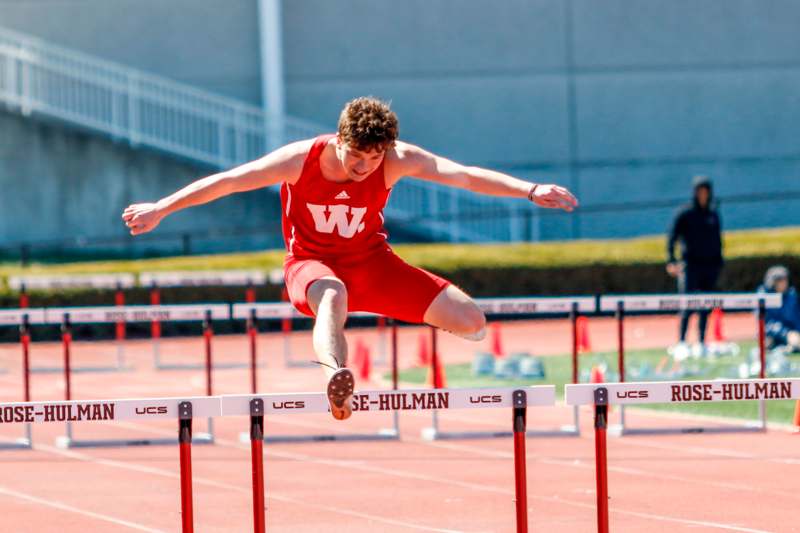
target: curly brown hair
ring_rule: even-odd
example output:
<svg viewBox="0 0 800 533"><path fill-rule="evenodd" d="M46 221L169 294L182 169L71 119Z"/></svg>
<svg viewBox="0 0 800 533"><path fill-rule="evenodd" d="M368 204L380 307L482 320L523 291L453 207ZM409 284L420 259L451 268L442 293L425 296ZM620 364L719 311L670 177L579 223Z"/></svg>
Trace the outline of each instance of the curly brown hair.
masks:
<svg viewBox="0 0 800 533"><path fill-rule="evenodd" d="M399 132L397 115L390 109L389 104L377 98L371 97L358 97L348 102L341 112L338 124L338 135L341 141L358 150L368 152L374 150L381 152L393 146Z"/></svg>

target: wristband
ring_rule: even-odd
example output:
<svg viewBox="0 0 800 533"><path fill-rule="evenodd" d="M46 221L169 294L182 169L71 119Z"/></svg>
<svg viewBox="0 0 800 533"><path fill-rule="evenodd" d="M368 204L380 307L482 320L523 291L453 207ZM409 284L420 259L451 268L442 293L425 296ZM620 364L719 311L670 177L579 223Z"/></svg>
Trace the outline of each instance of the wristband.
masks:
<svg viewBox="0 0 800 533"><path fill-rule="evenodd" d="M533 196L538 186L538 184L533 184L527 196L529 201L533 202Z"/></svg>

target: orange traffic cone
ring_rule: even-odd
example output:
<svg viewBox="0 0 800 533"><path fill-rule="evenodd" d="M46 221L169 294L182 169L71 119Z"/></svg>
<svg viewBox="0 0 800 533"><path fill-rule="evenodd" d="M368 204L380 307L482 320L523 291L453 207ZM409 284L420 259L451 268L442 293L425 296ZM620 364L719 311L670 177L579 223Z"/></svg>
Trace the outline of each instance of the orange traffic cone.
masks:
<svg viewBox="0 0 800 533"><path fill-rule="evenodd" d="M436 362L435 373L432 365L429 365L428 376L427 383L433 388L439 389L447 387L446 371L441 362L441 359L437 357Z"/></svg>
<svg viewBox="0 0 800 533"><path fill-rule="evenodd" d="M712 340L715 342L725 342L725 337L723 331L723 312L721 308L714 308L711 314L710 320L711 324Z"/></svg>
<svg viewBox="0 0 800 533"><path fill-rule="evenodd" d="M348 358L348 362L347 367L353 369L358 369L362 363L361 358L363 354L361 347L362 342L360 338L356 340L353 348L352 353Z"/></svg>
<svg viewBox="0 0 800 533"><path fill-rule="evenodd" d="M418 342L417 361L419 366L429 366L431 361L429 346L428 341L428 336L422 331L419 336Z"/></svg>
<svg viewBox="0 0 800 533"><path fill-rule="evenodd" d="M590 383L594 383L596 384L605 382L605 378L603 370L598 366L596 365L591 368L590 375Z"/></svg>
<svg viewBox="0 0 800 533"><path fill-rule="evenodd" d="M371 355L369 347L360 339L358 339L356 347L356 352L359 354L358 359L358 364L356 368L359 379L366 381L370 381L371 367Z"/></svg>
<svg viewBox="0 0 800 533"><path fill-rule="evenodd" d="M588 353L592 351L589 335L588 324L588 318L584 316L579 316L576 321L576 338L578 350L579 353Z"/></svg>
<svg viewBox="0 0 800 533"><path fill-rule="evenodd" d="M502 340L501 323L497 322L493 322L490 327L491 341L491 353L497 358L506 356L502 345Z"/></svg>

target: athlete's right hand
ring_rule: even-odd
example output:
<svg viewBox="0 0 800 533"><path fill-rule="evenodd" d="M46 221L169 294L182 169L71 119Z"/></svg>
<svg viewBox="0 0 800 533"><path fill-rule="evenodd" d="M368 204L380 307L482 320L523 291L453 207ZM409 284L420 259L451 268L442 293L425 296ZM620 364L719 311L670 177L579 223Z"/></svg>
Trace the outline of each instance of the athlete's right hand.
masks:
<svg viewBox="0 0 800 533"><path fill-rule="evenodd" d="M156 228L165 215L159 208L157 203L141 203L129 205L123 212L122 218L129 229L131 235L139 235L150 231Z"/></svg>

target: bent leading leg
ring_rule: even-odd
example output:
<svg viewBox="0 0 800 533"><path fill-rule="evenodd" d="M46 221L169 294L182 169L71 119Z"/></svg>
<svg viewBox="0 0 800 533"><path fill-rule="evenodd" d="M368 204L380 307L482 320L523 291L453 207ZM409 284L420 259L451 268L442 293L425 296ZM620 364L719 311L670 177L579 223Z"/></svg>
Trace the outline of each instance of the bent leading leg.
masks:
<svg viewBox="0 0 800 533"><path fill-rule="evenodd" d="M424 315L424 322L428 324L447 331L466 339L476 341L482 340L486 334L486 319L484 314L473 300L459 288L453 285L449 285L436 296L429 306Z"/></svg>

